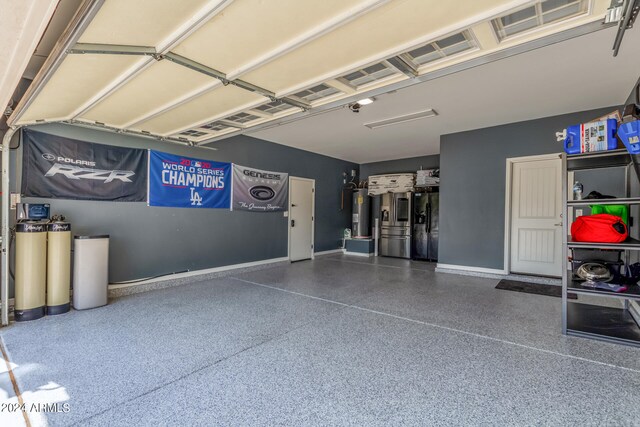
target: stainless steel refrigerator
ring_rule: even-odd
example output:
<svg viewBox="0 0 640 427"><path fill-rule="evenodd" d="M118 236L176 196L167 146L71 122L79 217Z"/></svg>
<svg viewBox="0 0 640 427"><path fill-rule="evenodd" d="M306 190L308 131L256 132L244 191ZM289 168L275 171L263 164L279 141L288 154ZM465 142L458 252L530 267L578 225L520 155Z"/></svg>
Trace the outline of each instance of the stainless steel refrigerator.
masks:
<svg viewBox="0 0 640 427"><path fill-rule="evenodd" d="M413 221L412 247L414 259L437 261L438 257L439 215L439 192L415 192L413 203L414 208Z"/></svg>
<svg viewBox="0 0 640 427"><path fill-rule="evenodd" d="M386 256L405 258L411 258L411 217L413 196L411 192L404 193L386 193L381 196L380 207L380 226L379 255Z"/></svg>

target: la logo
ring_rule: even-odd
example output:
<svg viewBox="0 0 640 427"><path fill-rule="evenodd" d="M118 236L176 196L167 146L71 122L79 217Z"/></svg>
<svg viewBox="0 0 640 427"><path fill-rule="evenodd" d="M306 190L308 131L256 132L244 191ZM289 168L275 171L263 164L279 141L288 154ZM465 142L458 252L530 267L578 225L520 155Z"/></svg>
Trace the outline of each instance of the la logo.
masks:
<svg viewBox="0 0 640 427"><path fill-rule="evenodd" d="M201 206L202 204L202 197L198 194L200 193L196 192L194 188L191 188L190 191L191 195L190 199L192 207L193 206Z"/></svg>

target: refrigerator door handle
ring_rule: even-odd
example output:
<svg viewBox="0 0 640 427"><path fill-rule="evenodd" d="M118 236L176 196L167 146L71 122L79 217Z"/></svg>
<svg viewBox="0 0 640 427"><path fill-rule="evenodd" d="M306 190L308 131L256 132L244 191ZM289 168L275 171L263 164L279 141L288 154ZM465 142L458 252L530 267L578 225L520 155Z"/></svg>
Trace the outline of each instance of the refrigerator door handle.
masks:
<svg viewBox="0 0 640 427"><path fill-rule="evenodd" d="M398 213L396 210L396 199L392 193L391 195L391 213L390 211L389 215L391 218L391 223L392 225L396 225L398 224L396 218L398 217Z"/></svg>

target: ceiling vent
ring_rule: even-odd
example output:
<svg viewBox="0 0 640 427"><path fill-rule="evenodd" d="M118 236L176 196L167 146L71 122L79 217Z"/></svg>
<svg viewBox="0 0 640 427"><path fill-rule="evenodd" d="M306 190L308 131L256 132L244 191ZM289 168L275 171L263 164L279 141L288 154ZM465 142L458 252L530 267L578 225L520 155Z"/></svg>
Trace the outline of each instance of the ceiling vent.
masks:
<svg viewBox="0 0 640 427"><path fill-rule="evenodd" d="M438 115L436 111L432 109L422 111L379 121L367 123L363 125L373 130L380 128L399 124L417 120L427 118L434 117Z"/></svg>
<svg viewBox="0 0 640 427"><path fill-rule="evenodd" d="M509 37L552 23L569 19L588 12L588 0L545 0L537 2L533 5L500 17L493 20L492 23L494 30L501 41Z"/></svg>

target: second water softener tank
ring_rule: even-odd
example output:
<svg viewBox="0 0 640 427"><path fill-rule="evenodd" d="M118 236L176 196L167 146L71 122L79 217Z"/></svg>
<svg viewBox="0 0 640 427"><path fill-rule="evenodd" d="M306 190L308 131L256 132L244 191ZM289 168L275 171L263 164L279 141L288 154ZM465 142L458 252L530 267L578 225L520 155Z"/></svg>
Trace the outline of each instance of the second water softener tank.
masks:
<svg viewBox="0 0 640 427"><path fill-rule="evenodd" d="M26 321L40 318L45 315L46 272L47 254L47 224L39 222L21 222L16 224L15 297L15 308L14 315L16 321Z"/></svg>
<svg viewBox="0 0 640 427"><path fill-rule="evenodd" d="M70 272L71 268L70 264L71 244L71 227L69 223L65 222L53 222L48 224L47 267L47 286L46 307L47 315L53 315L65 313L70 310L70 296L71 276Z"/></svg>
<svg viewBox="0 0 640 427"><path fill-rule="evenodd" d="M370 199L367 189L359 189L353 191L352 208L352 238L367 238L371 236L370 231Z"/></svg>

